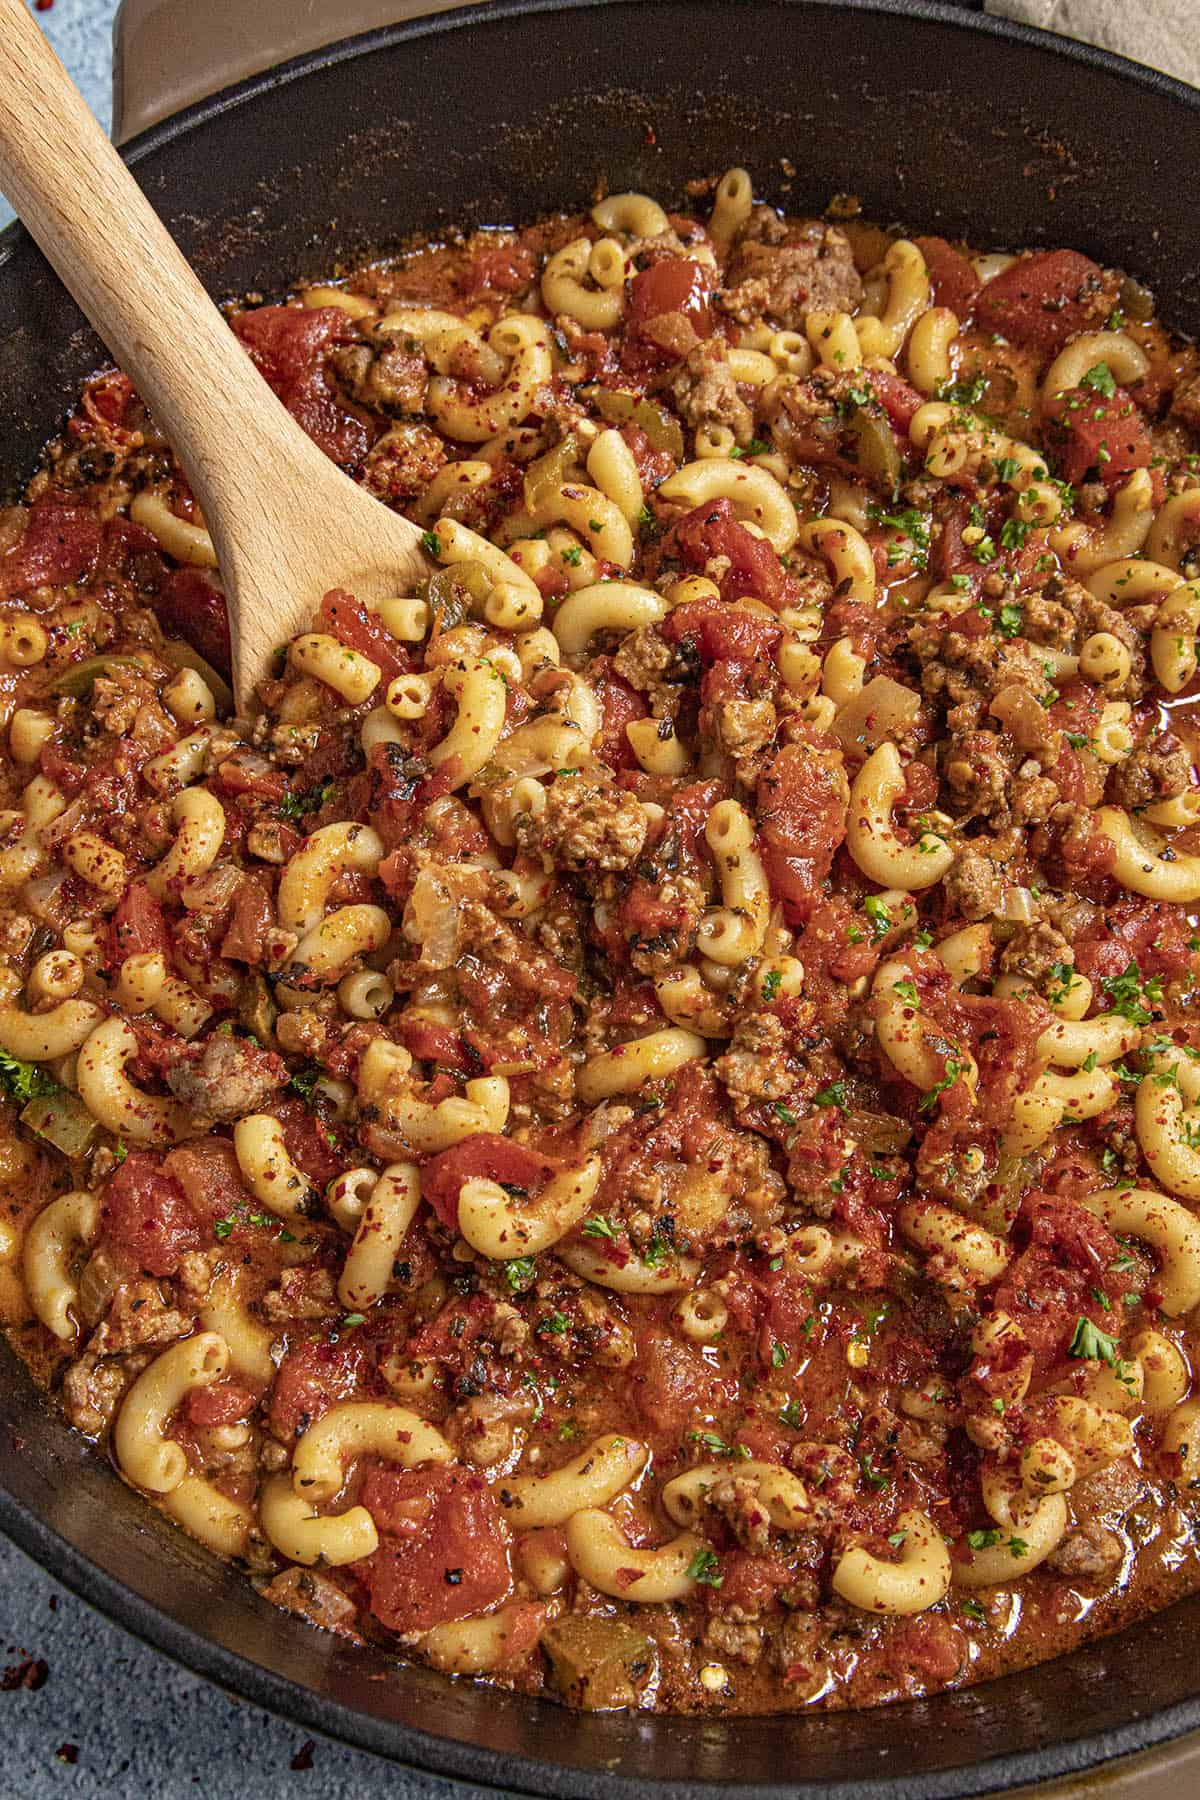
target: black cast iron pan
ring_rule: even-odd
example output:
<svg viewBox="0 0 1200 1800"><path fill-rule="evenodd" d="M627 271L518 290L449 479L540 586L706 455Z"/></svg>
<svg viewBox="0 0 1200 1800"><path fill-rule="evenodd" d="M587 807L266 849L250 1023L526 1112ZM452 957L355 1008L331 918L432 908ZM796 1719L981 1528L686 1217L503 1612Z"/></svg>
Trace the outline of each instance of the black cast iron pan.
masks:
<svg viewBox="0 0 1200 1800"><path fill-rule="evenodd" d="M852 188L869 217L994 243L1071 245L1133 273L1156 289L1164 319L1200 333L1200 218L1193 175L1200 155L1200 94L1098 52L917 0L841 5L790 0L502 0L498 5L395 27L318 52L210 100L140 138L128 151L143 186L214 294L284 291L299 277L439 226L517 220L585 202L596 177L680 201L684 179L743 162L767 196L797 212ZM666 1800L720 1792L773 1800L921 1800L978 1794L1090 1767L1200 1726L1200 1597L1063 1660L977 1689L870 1713L712 1723L611 1714L579 1716L351 1650L259 1601L246 1584L154 1514L46 1408L6 1350L0 1349L0 1528L88 1600L205 1676L315 1728L426 1769L539 1794L615 1800L651 1786ZM27 238L15 227L0 238L0 490L16 491L101 350Z"/></svg>

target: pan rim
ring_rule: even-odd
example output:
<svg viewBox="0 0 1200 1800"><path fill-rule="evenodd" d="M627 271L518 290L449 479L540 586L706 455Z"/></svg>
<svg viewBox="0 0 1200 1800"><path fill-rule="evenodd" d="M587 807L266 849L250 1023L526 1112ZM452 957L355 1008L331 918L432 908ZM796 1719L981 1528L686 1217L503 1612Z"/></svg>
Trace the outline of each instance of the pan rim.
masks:
<svg viewBox="0 0 1200 1800"><path fill-rule="evenodd" d="M651 1774L599 1770L512 1753L374 1716L308 1687L216 1642L108 1574L6 1489L0 1467L0 1531L86 1603L177 1663L277 1715L389 1760L495 1791L501 1788L566 1800L631 1800L651 1787L657 1800L735 1797L739 1800L968 1800L1095 1769L1118 1758L1159 1747L1200 1726L1200 1694L1098 1732L1082 1731L1041 1748L999 1752L986 1759L913 1775L883 1774L816 1785L805 1781L735 1785L698 1776L657 1780ZM207 123L314 72L398 45L533 16L640 7L645 0L494 0L362 33L307 52L210 95L132 138L120 151L134 168ZM1161 101L1182 105L1200 121L1200 92L1176 79L1106 50L1007 20L963 11L940 0L755 0L780 10L862 13L931 23L1039 52L1069 65L1102 71ZM0 231L0 271L27 234L16 222ZM656 1720L655 1730L695 1731L696 1719ZM886 1709L900 1723L911 1702ZM750 0L722 0L727 8Z"/></svg>

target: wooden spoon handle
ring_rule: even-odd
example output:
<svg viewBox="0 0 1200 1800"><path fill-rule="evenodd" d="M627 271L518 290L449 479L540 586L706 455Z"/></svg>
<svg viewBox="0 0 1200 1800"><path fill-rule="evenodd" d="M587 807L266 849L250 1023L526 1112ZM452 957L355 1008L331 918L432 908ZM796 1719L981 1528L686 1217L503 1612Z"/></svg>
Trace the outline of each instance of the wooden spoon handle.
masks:
<svg viewBox="0 0 1200 1800"><path fill-rule="evenodd" d="M205 511L220 493L231 455L249 466L285 451L304 460L314 448L275 398L221 317L20 0L0 0L0 187L134 385L177 452ZM229 443L229 419L236 419L237 449Z"/></svg>

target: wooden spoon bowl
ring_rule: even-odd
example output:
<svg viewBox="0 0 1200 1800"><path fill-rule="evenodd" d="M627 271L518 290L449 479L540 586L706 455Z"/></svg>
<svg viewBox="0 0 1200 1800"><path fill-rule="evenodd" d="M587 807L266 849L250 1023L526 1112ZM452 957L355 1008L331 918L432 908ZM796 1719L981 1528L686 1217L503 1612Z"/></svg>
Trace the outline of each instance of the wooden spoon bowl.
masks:
<svg viewBox="0 0 1200 1800"><path fill-rule="evenodd" d="M20 0L0 0L0 187L145 402L183 466L213 540L223 581L232 638L234 687L239 709L246 710L275 650L304 628L327 590L340 586L365 603L405 592L429 569L419 529L370 496L324 456L277 399L212 303Z"/></svg>

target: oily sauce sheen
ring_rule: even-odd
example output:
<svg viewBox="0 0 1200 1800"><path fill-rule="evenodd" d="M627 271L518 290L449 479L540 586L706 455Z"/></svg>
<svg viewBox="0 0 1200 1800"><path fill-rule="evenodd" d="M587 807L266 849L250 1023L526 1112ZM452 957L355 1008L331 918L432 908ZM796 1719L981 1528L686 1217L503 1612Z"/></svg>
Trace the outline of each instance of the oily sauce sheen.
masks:
<svg viewBox="0 0 1200 1800"><path fill-rule="evenodd" d="M736 169L671 215L645 196L610 196L589 214L429 247L230 317L248 355L323 451L427 532L429 579L371 611L338 589L261 685L253 718L232 716L221 578L188 483L125 376L99 373L0 534L0 955L1 1307L9 1338L56 1404L154 1504L244 1568L265 1598L339 1635L572 1706L725 1713L867 1706L965 1684L1062 1653L1196 1587L1200 1398L1192 1399L1200 1277L1199 795L1193 701L1200 620L1200 373L1137 282L1066 248L1001 256L847 220L782 218Z"/></svg>

